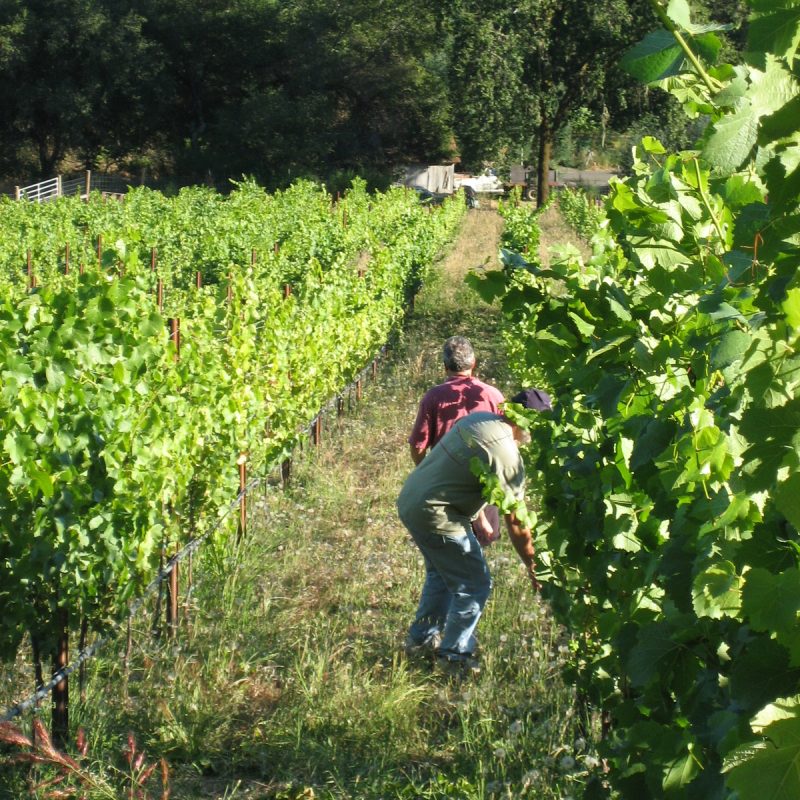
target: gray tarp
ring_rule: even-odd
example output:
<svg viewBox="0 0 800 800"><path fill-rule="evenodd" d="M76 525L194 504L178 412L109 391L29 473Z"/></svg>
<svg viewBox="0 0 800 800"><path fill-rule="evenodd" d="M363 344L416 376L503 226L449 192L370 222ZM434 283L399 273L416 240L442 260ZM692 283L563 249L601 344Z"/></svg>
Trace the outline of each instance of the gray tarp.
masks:
<svg viewBox="0 0 800 800"><path fill-rule="evenodd" d="M440 194L452 194L454 190L454 165L446 166L429 166L407 167L401 182L407 186L413 186L423 188L433 193Z"/></svg>

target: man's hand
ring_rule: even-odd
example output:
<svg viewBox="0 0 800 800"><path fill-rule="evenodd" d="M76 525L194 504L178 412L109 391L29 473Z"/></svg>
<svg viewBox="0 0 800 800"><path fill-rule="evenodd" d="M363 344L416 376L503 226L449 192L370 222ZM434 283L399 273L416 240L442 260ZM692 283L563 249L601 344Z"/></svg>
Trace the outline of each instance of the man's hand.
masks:
<svg viewBox="0 0 800 800"><path fill-rule="evenodd" d="M483 548L487 547L500 538L500 528L499 511L497 507L493 505L487 505L480 510L477 517L473 521L472 525L473 531L478 541Z"/></svg>
<svg viewBox="0 0 800 800"><path fill-rule="evenodd" d="M480 545L485 548L490 545L499 538L500 534L499 519L498 509L494 506L486 506L479 511L477 516L472 523L472 529Z"/></svg>
<svg viewBox="0 0 800 800"><path fill-rule="evenodd" d="M535 572L535 567L533 563L531 565L527 566L526 570L532 586L534 592L538 593L541 589L541 585L538 581Z"/></svg>
<svg viewBox="0 0 800 800"><path fill-rule="evenodd" d="M425 456L426 451L425 449L421 450L417 449L412 443L410 446L410 452L411 458L415 465L419 465Z"/></svg>

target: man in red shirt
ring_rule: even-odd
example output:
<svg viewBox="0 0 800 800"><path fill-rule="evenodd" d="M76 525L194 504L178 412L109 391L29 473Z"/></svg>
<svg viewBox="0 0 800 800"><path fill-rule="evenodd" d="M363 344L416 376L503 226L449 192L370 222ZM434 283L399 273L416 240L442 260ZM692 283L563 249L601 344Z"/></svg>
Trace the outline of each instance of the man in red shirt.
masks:
<svg viewBox="0 0 800 800"><path fill-rule="evenodd" d="M419 464L425 455L460 418L477 411L499 413L504 396L498 389L473 377L476 361L473 348L469 340L462 336L452 336L445 341L443 349L443 364L448 377L444 382L430 389L422 398L415 423L409 438L410 452L415 465ZM486 506L479 514L473 524L473 530L481 545L487 546L499 537L500 523L498 509L494 506Z"/></svg>
<svg viewBox="0 0 800 800"><path fill-rule="evenodd" d="M472 375L477 361L470 340L462 336L452 336L445 341L443 349L443 364L448 377L444 382L430 389L422 398L414 426L408 440L412 459L416 465L420 463L427 450L431 449L453 425L457 419L477 411L499 413L499 406L504 400L502 393L494 387L479 380Z"/></svg>

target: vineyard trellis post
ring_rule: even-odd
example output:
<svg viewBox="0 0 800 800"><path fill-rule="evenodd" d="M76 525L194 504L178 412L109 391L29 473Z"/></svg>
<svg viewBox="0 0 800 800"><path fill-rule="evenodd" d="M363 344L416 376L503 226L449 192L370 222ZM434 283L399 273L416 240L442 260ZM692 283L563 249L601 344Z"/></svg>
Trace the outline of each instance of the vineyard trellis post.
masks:
<svg viewBox="0 0 800 800"><path fill-rule="evenodd" d="M167 586L167 600L166 604L167 626L169 635L172 639L176 633L178 622L179 568L177 561L172 568ZM180 360L180 318L169 318L170 340L173 344L175 349L174 358L176 362ZM176 554L180 549L180 542L176 540L175 549ZM170 509L170 517L174 517L171 507Z"/></svg>
<svg viewBox="0 0 800 800"><path fill-rule="evenodd" d="M238 459L239 479L239 519L237 535L240 540L245 535L247 527L247 504L246 499L247 477L247 457L246 453L241 453Z"/></svg>
<svg viewBox="0 0 800 800"><path fill-rule="evenodd" d="M51 734L54 744L63 749L68 741L69 725L69 677L65 676L52 688ZM57 639L53 653L52 674L55 675L65 668L69 663L69 612L67 608L60 607L57 612L58 628Z"/></svg>
<svg viewBox="0 0 800 800"><path fill-rule="evenodd" d="M26 263L28 283L28 288L31 289L35 288L36 284L35 276L33 271L32 256L32 251L29 249L27 249L26 258Z"/></svg>

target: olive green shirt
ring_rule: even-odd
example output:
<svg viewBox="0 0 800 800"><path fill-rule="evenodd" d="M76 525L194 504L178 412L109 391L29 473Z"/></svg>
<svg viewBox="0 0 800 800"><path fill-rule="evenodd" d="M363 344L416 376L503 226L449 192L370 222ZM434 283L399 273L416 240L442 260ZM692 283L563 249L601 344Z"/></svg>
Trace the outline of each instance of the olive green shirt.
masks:
<svg viewBox="0 0 800 800"><path fill-rule="evenodd" d="M397 506L401 520L411 530L424 530L444 535L462 534L471 527L470 522L485 504L480 479L471 472L470 463L473 457L480 459L499 478L501 487L517 500L524 500L525 470L511 428L501 415L487 412L476 412L460 419L431 450L408 477L398 497Z"/></svg>

